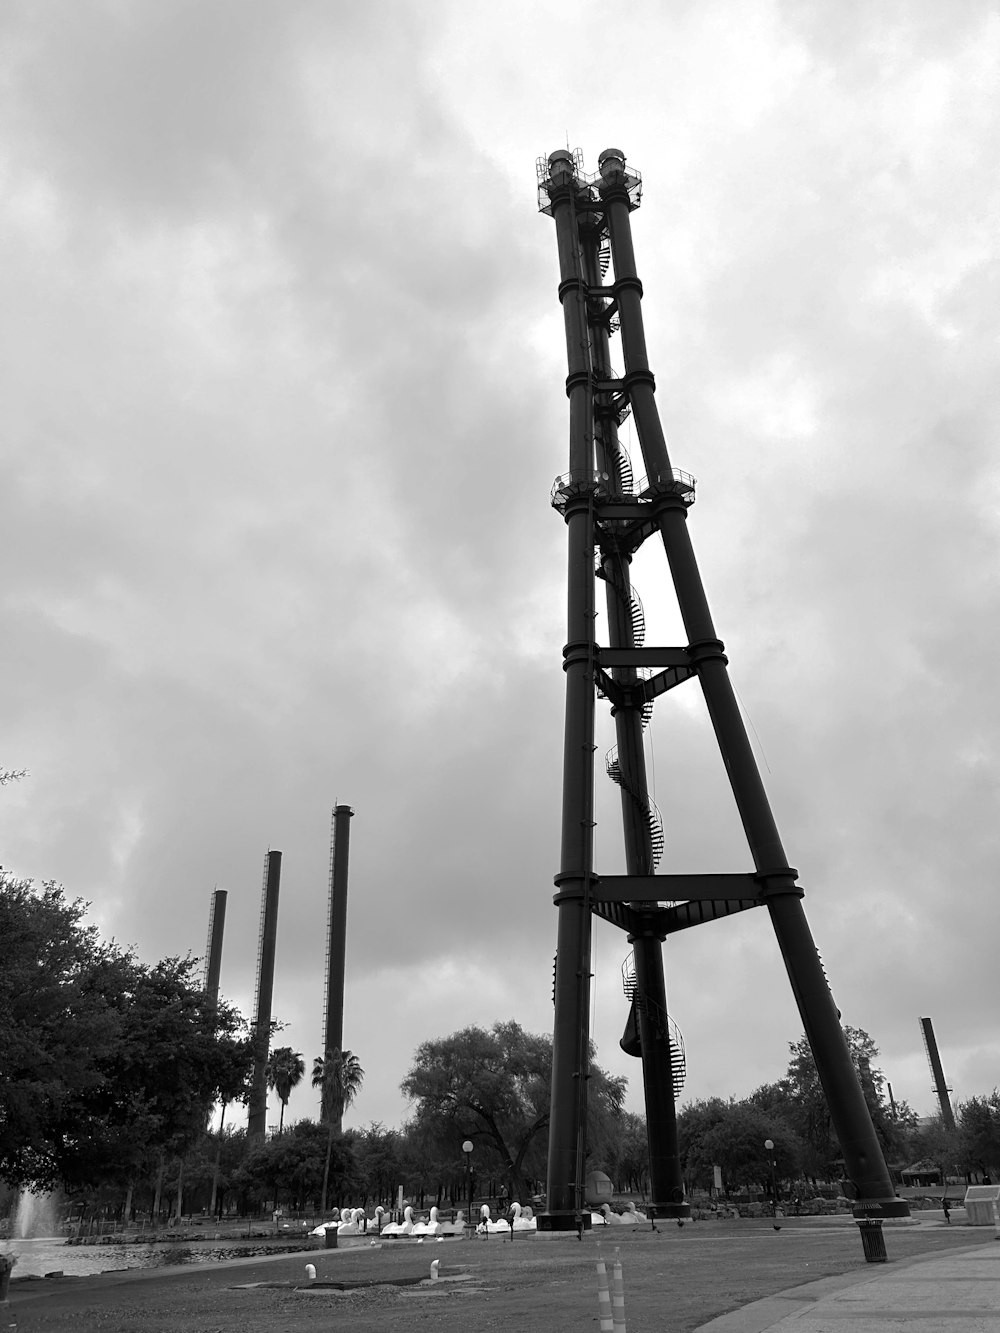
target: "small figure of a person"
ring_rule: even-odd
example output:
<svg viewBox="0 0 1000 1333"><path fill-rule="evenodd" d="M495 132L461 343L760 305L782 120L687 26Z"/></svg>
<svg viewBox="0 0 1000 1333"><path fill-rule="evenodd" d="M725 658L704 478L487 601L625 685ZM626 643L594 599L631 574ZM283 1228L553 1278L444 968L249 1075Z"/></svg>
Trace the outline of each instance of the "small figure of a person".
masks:
<svg viewBox="0 0 1000 1333"><path fill-rule="evenodd" d="M505 1185L501 1184L499 1188L498 1198L499 1200L499 1210L501 1215L506 1211L507 1199L507 1190Z"/></svg>
<svg viewBox="0 0 1000 1333"><path fill-rule="evenodd" d="M950 1210L947 1198L943 1198L942 1205L944 1217L947 1224L950 1224Z"/></svg>

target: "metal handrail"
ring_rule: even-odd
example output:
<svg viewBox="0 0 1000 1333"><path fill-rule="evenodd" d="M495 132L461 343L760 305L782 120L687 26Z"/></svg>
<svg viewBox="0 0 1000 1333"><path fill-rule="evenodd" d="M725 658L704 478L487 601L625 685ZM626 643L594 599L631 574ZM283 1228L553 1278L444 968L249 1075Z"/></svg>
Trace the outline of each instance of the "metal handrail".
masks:
<svg viewBox="0 0 1000 1333"><path fill-rule="evenodd" d="M559 509L559 498L565 503L572 495L591 493L597 495L605 495L609 494L610 472L586 469L582 470L578 469L557 477L553 483L550 493L550 503Z"/></svg>
<svg viewBox="0 0 1000 1333"><path fill-rule="evenodd" d="M640 479L636 488L640 497L648 494L666 491L681 494L690 493L693 498L697 483L696 478L692 475L678 469L673 469L668 472L651 474Z"/></svg>

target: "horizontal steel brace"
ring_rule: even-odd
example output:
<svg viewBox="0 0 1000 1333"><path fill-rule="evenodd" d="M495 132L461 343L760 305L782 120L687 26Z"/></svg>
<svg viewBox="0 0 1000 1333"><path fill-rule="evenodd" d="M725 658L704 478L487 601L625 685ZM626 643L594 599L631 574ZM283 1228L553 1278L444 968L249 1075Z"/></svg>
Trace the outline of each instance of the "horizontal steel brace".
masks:
<svg viewBox="0 0 1000 1333"><path fill-rule="evenodd" d="M642 692L646 700L652 700L696 674L696 669L692 664L684 667L671 667L646 680L641 682Z"/></svg>
<svg viewBox="0 0 1000 1333"><path fill-rule="evenodd" d="M657 530L651 519L651 502L637 499L616 498L614 499L596 499L595 504L595 514L599 522L612 519L619 520L635 520L641 522L651 521L651 531Z"/></svg>
<svg viewBox="0 0 1000 1333"><path fill-rule="evenodd" d="M622 684L616 681L602 669L598 668L595 673L595 681L599 692L609 699L614 708L641 707L688 679L696 674L694 666L687 664L683 666L670 667L648 679L637 679L627 684Z"/></svg>
<svg viewBox="0 0 1000 1333"><path fill-rule="evenodd" d="M602 667L651 667L655 666L670 667L688 667L692 665L688 650L683 647L602 647L597 648L597 659Z"/></svg>
<svg viewBox="0 0 1000 1333"><path fill-rule="evenodd" d="M597 514L598 505L595 504L595 514L598 518L596 535L602 551L623 555L629 555L639 549L648 538L659 531L657 524L650 518L648 509L638 518L630 511L621 513L607 512L605 505L600 505L601 513ZM628 527L609 530L603 520L617 519L627 521Z"/></svg>
<svg viewBox="0 0 1000 1333"><path fill-rule="evenodd" d="M748 899L742 900L724 899L726 900L693 901L680 904L658 911L656 925L661 937L713 920L721 919L743 911L763 906L762 899Z"/></svg>
<svg viewBox="0 0 1000 1333"><path fill-rule="evenodd" d="M640 929L640 915L624 904L616 903L592 903L591 909L593 914L624 931L628 934L636 934Z"/></svg>
<svg viewBox="0 0 1000 1333"><path fill-rule="evenodd" d="M707 873L703 874L673 874L640 876L620 875L595 875L590 888L591 901L635 903L644 902L670 902L725 899L742 901L759 899L759 890L754 873Z"/></svg>

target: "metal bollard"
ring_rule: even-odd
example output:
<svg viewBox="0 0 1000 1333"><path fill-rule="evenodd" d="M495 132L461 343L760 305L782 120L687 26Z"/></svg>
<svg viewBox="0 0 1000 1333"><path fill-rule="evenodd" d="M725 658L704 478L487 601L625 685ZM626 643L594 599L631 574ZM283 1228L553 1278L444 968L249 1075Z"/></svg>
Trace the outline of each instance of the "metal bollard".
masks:
<svg viewBox="0 0 1000 1333"><path fill-rule="evenodd" d="M600 1333L613 1333L614 1325L612 1305L607 1270L603 1258L598 1260L597 1267L599 1315L599 1323Z"/></svg>
<svg viewBox="0 0 1000 1333"><path fill-rule="evenodd" d="M624 1291L623 1283L622 1266L620 1259L620 1250L616 1248L611 1283L613 1326L613 1333L626 1333Z"/></svg>

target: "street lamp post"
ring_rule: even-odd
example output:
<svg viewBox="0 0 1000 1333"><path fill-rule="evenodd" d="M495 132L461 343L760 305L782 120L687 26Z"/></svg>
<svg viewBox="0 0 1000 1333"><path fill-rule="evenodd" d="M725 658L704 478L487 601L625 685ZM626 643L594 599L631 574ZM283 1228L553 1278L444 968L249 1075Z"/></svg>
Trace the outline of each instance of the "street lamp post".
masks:
<svg viewBox="0 0 1000 1333"><path fill-rule="evenodd" d="M776 1219L778 1208L778 1200L774 1154L774 1143L772 1139L768 1138L764 1143L765 1150L768 1151L772 1192L772 1203L773 1215Z"/></svg>
<svg viewBox="0 0 1000 1333"><path fill-rule="evenodd" d="M462 1150L465 1155L466 1166L468 1209L468 1226L474 1229L473 1214L472 1175L471 1164L474 1145L471 1140L465 1140L462 1145Z"/></svg>

